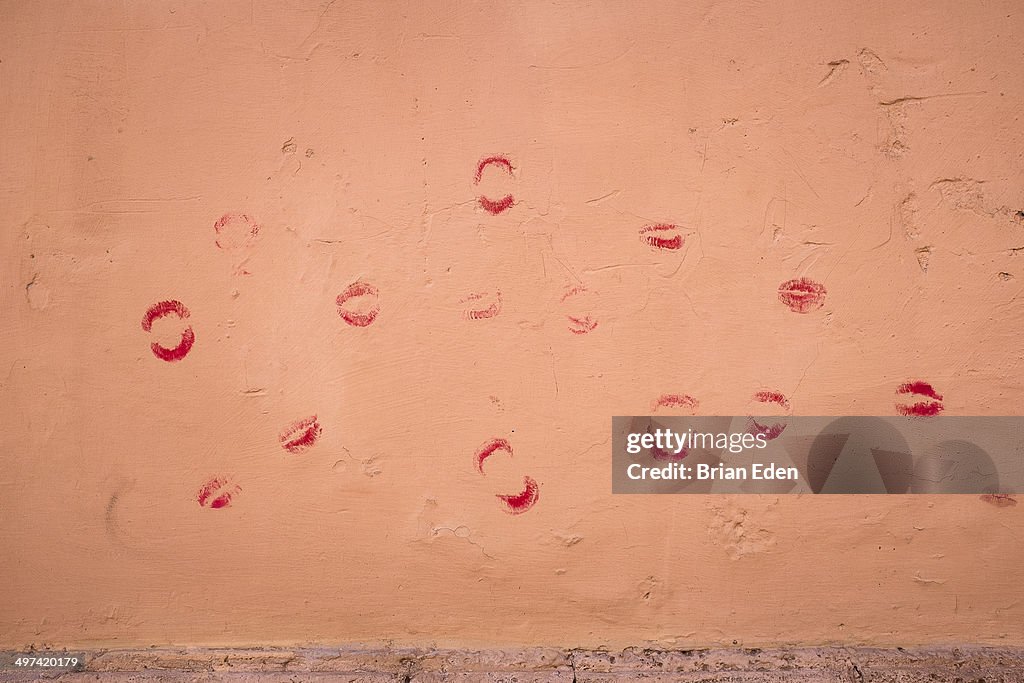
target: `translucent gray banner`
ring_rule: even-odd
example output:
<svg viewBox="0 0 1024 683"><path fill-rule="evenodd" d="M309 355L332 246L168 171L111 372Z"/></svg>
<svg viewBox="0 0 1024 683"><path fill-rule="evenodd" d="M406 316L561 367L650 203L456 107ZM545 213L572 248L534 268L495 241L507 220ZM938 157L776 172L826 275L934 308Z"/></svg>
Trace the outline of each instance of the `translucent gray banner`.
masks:
<svg viewBox="0 0 1024 683"><path fill-rule="evenodd" d="M908 493L1001 494L1024 493L1024 417L933 416L929 417L619 416L612 418L612 443L613 493L633 494L700 493L725 493L904 494Z"/></svg>

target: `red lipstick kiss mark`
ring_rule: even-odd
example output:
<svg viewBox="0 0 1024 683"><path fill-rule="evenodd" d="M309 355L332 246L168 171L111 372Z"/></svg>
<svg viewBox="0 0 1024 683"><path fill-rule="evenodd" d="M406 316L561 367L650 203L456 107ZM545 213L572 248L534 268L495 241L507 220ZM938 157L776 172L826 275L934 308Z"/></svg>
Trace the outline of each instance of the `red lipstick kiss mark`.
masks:
<svg viewBox="0 0 1024 683"><path fill-rule="evenodd" d="M896 391L897 394L913 396L918 395L932 400L919 401L913 404L902 403L896 403L896 409L899 414L907 416L917 416L924 417L937 415L944 409L942 395L938 394L929 383L917 380L905 383L899 386Z"/></svg>
<svg viewBox="0 0 1024 683"><path fill-rule="evenodd" d="M144 331L151 332L153 323L159 319L172 314L183 320L190 316L190 312L180 301L169 300L156 303L147 310L142 320L142 327ZM189 352L196 340L191 326L187 326L181 334L181 339L178 345L172 348L165 347L156 342L151 342L151 350L156 357L167 362L174 362L182 360Z"/></svg>
<svg viewBox="0 0 1024 683"><path fill-rule="evenodd" d="M827 292L823 285L807 278L803 277L789 280L780 285L778 291L778 297L781 302L789 307L793 312L802 313L807 313L822 307Z"/></svg>
<svg viewBox="0 0 1024 683"><path fill-rule="evenodd" d="M664 448L657 445L655 439L650 447L646 447L646 450L653 459L658 461L677 462L686 458L689 454L688 448L682 447L677 454L674 447ZM657 431L665 427L651 419L643 429L650 437L655 437Z"/></svg>
<svg viewBox="0 0 1024 683"><path fill-rule="evenodd" d="M747 429L748 433L755 435L762 434L766 440L771 440L776 438L783 432L787 425L787 421L782 421L768 425L760 423L752 417L748 417ZM782 407L788 415L790 409L790 405L788 400L781 392L766 390L756 392L753 396L753 400L763 403L775 404Z"/></svg>
<svg viewBox="0 0 1024 683"><path fill-rule="evenodd" d="M575 296L588 293L588 289L580 285L570 285L563 294L560 300L563 304L568 298Z"/></svg>
<svg viewBox="0 0 1024 683"><path fill-rule="evenodd" d="M513 167L509 159L502 155L495 155L481 159L477 167L475 177L475 184L480 184L484 169L488 166L493 165L503 169L510 177L513 173Z"/></svg>
<svg viewBox="0 0 1024 683"><path fill-rule="evenodd" d="M492 200L483 196L479 197L480 206L493 215L498 215L511 207L514 203L514 198L511 194L507 194L499 200Z"/></svg>
<svg viewBox="0 0 1024 683"><path fill-rule="evenodd" d="M500 313L502 305L502 300L500 291L498 291L490 304L482 308L476 308L468 307L464 310L463 315L467 320L479 320L492 318L496 316ZM487 293L472 293L459 303L465 304L485 299Z"/></svg>
<svg viewBox="0 0 1024 683"><path fill-rule="evenodd" d="M748 433L754 435L763 435L766 440L772 440L778 437L783 432L787 425L787 422L780 422L769 425L761 424L751 416L748 420Z"/></svg>
<svg viewBox="0 0 1024 683"><path fill-rule="evenodd" d="M224 215L214 223L214 229L217 236L215 242L218 247L223 250L233 250L245 246L257 237L259 230L259 226L249 215L229 213Z"/></svg>
<svg viewBox="0 0 1024 683"><path fill-rule="evenodd" d="M897 389L897 393L904 394L920 394L939 401L943 401L943 397L937 393L929 383L922 381L906 382Z"/></svg>
<svg viewBox="0 0 1024 683"><path fill-rule="evenodd" d="M981 500L1000 508L1017 506L1018 501L1008 494L985 494L980 496Z"/></svg>
<svg viewBox="0 0 1024 683"><path fill-rule="evenodd" d="M294 423L281 432L279 439L283 448L293 454L298 454L314 445L322 432L322 428L318 423L316 414Z"/></svg>
<svg viewBox="0 0 1024 683"><path fill-rule="evenodd" d="M499 450L507 452L509 456L513 456L513 450L508 440L501 438L495 438L482 445L475 455L475 461L478 471L482 474L484 474L483 466L484 460Z"/></svg>
<svg viewBox="0 0 1024 683"><path fill-rule="evenodd" d="M535 505L539 498L539 487L536 481L532 478L528 476L524 476L524 488L522 492L510 495L500 494L496 495L503 503L507 512L514 515L522 514L530 509Z"/></svg>
<svg viewBox="0 0 1024 683"><path fill-rule="evenodd" d="M567 315L569 323L568 329L574 334L579 335L586 334L594 330L598 326L598 322L590 316L579 317Z"/></svg>
<svg viewBox="0 0 1024 683"><path fill-rule="evenodd" d="M646 226L639 231L642 241L654 248L665 250L677 250L681 249L684 243L684 239L677 226L672 224L655 224Z"/></svg>
<svg viewBox="0 0 1024 683"><path fill-rule="evenodd" d="M349 285L336 299L336 303L340 317L350 325L358 327L366 327L373 323L380 311L380 297L378 287L368 283L358 281ZM359 299L364 296L373 302L367 306L349 306L350 301ZM352 301L353 305L360 302Z"/></svg>
<svg viewBox="0 0 1024 683"><path fill-rule="evenodd" d="M566 317L569 323L568 328L573 334L580 335L586 334L596 329L599 322L590 315L575 315L567 314ZM570 286L562 296L560 301L563 303L571 297L592 293L583 286Z"/></svg>
<svg viewBox="0 0 1024 683"><path fill-rule="evenodd" d="M654 459L660 461L678 462L684 459L688 456L688 449L684 448L677 453L660 448L656 446L651 448L649 452Z"/></svg>
<svg viewBox="0 0 1024 683"><path fill-rule="evenodd" d="M656 412L659 408L663 408L686 410L692 414L696 413L699 403L696 399L691 396L684 394L664 394L653 403L652 410Z"/></svg>
<svg viewBox="0 0 1024 683"><path fill-rule="evenodd" d="M227 479L219 477L213 477L199 489L197 496L198 503L202 507L217 509L226 507L230 505L233 497L238 494L241 490L239 486L229 483Z"/></svg>
<svg viewBox="0 0 1024 683"><path fill-rule="evenodd" d="M753 397L756 401L767 403L774 403L781 406L788 411L790 407L788 400L782 393L775 391L763 390L755 393Z"/></svg>
<svg viewBox="0 0 1024 683"><path fill-rule="evenodd" d="M496 166L503 169L510 177L513 173L513 167L508 158L500 155L486 157L479 162L475 173L474 184L478 185L481 181L484 169L489 166ZM494 215L500 214L510 208L514 203L514 198L512 194L507 194L499 200L494 200L482 195L478 199L482 208Z"/></svg>

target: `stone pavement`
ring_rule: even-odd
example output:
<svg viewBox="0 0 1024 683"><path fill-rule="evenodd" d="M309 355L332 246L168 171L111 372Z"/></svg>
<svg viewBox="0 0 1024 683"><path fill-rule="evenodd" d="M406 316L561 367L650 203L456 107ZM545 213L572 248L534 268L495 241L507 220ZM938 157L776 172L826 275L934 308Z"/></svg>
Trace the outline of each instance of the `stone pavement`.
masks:
<svg viewBox="0 0 1024 683"><path fill-rule="evenodd" d="M269 681L273 683L308 681L367 681L373 683L412 683L500 681L519 683L645 680L654 682L705 683L831 682L842 683L1024 683L1024 648L988 648L982 647L902 649L824 647L820 648L655 650L632 648L617 652L592 650L543 648L496 650L273 648L236 649L202 648L86 651L87 663L85 670L69 672L0 671L0 681L62 680L67 682L92 681L160 681L170 683L189 681Z"/></svg>

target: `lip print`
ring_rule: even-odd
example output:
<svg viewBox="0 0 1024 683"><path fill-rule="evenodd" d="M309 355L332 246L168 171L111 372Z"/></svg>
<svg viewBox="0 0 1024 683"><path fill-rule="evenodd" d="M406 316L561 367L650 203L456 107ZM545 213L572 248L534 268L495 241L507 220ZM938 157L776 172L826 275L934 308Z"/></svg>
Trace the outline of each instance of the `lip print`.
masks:
<svg viewBox="0 0 1024 683"><path fill-rule="evenodd" d="M654 446L648 450L652 456L656 461L673 462L677 462L686 458L689 454L688 449L684 447L677 453Z"/></svg>
<svg viewBox="0 0 1024 683"><path fill-rule="evenodd" d="M483 158L478 164L474 180L474 184L478 185L481 181L484 170L489 166L494 166L504 170L507 175L513 176L513 166L507 157L500 155L496 155ZM482 195L478 199L480 206L493 215L499 214L505 211L514 205L515 201L513 195L507 194L501 198L494 200Z"/></svg>
<svg viewBox="0 0 1024 683"><path fill-rule="evenodd" d="M588 314L578 315L566 314L569 331L576 335L581 335L589 333L598 327L598 322L595 318ZM561 302L565 303L568 299L585 294L592 294L594 293L582 286L570 286L561 297Z"/></svg>
<svg viewBox="0 0 1024 683"><path fill-rule="evenodd" d="M594 330L598 326L598 322L590 316L579 317L567 315L569 323L569 329L573 334L580 335L586 334Z"/></svg>
<svg viewBox="0 0 1024 683"><path fill-rule="evenodd" d="M207 481L199 490L197 496L197 501L201 507L216 509L224 508L230 505L234 496L241 492L241 487L231 483L227 479L220 477L214 477Z"/></svg>
<svg viewBox="0 0 1024 683"><path fill-rule="evenodd" d="M684 394L663 394L652 404L652 411L656 412L661 408L665 408L673 410L683 410L688 411L691 415L696 414L699 403L696 399L691 396Z"/></svg>
<svg viewBox="0 0 1024 683"><path fill-rule="evenodd" d="M571 297L587 293L589 290L580 285L571 285L566 288L566 290L561 297L560 301L564 303L568 299Z"/></svg>
<svg viewBox="0 0 1024 683"><path fill-rule="evenodd" d="M500 291L497 291L491 299L490 303L486 305L476 302L483 302L487 300L487 293L473 293L468 296L459 303L464 304L473 304L466 307L463 313L463 317L469 320L480 320L492 318L496 316L500 313L502 306L502 299Z"/></svg>
<svg viewBox="0 0 1024 683"><path fill-rule="evenodd" d="M510 176L513 174L514 169L509 159L503 155L496 155L482 158L477 165L475 177L475 184L480 184L484 170L489 166L496 166L502 169Z"/></svg>
<svg viewBox="0 0 1024 683"><path fill-rule="evenodd" d="M313 415L294 423L281 432L279 439L282 446L286 451L295 454L301 453L314 445L321 434L322 429L317 420L317 416Z"/></svg>
<svg viewBox="0 0 1024 683"><path fill-rule="evenodd" d="M684 447L677 453L674 445L666 444L669 448L663 448L657 445L657 441L652 441L652 445L644 448L653 460L664 462L678 462L686 458L689 454L689 449ZM665 424L657 421L650 417L646 420L642 420L635 422L632 430L640 431L655 438L657 430L664 430L668 431ZM656 401L655 410L657 405Z"/></svg>
<svg viewBox="0 0 1024 683"><path fill-rule="evenodd" d="M339 316L348 324L357 327L366 327L373 323L380 311L380 296L378 288L371 284L360 281L356 281L348 286L336 299Z"/></svg>
<svg viewBox="0 0 1024 683"><path fill-rule="evenodd" d="M535 505L539 496L539 486L532 477L524 476L524 491L513 494L496 494L497 498L502 501L506 512L515 515L525 512ZM495 453L501 451L507 453L510 458L513 454L513 450L508 440L503 438L493 438L482 445L477 451L474 456L476 468L480 474L484 474L483 464L486 459Z"/></svg>
<svg viewBox="0 0 1024 683"><path fill-rule="evenodd" d="M259 232L259 225L249 216L245 214L226 213L213 224L216 236L215 242L218 248L225 250L233 250L246 246L254 240Z"/></svg>
<svg viewBox="0 0 1024 683"><path fill-rule="evenodd" d="M685 242L684 238L677 225L662 223L642 227L639 232L643 242L656 249L672 251L678 250L682 248Z"/></svg>
<svg viewBox="0 0 1024 683"><path fill-rule="evenodd" d="M483 196L479 197L480 206L493 215L498 215L514 205L514 197L510 193L498 200L492 200Z"/></svg>
<svg viewBox="0 0 1024 683"><path fill-rule="evenodd" d="M806 277L788 280L780 285L778 291L778 299L795 313L806 313L821 308L824 304L825 297L827 292L823 285Z"/></svg>
<svg viewBox="0 0 1024 683"><path fill-rule="evenodd" d="M483 444L477 451L474 456L477 470L482 474L484 473L483 466L484 461L493 454L498 451L504 451L511 457L513 454L513 450L508 440L501 438L494 438Z"/></svg>
<svg viewBox="0 0 1024 683"><path fill-rule="evenodd" d="M190 311L178 300L167 300L155 304L146 311L142 320L142 329L147 332L151 332L154 321L173 314L183 321L190 317ZM151 342L151 350L156 357L167 362L174 362L182 360L190 351L195 341L195 336L190 324L182 331L179 344L172 348L167 348L156 342Z"/></svg>
<svg viewBox="0 0 1024 683"><path fill-rule="evenodd" d="M1008 494L982 494L979 498L983 501L1000 508L1011 507L1018 505L1018 501Z"/></svg>
<svg viewBox="0 0 1024 683"><path fill-rule="evenodd" d="M539 498L539 488L538 484L532 477L524 476L524 489L520 493L512 494L497 494L496 497L503 502L506 512L515 515L521 514L532 508L537 502Z"/></svg>
<svg viewBox="0 0 1024 683"><path fill-rule="evenodd" d="M766 440L772 440L780 436L787 426L787 422L783 420L772 424L762 424L750 416L747 422L747 432L754 435L762 434ZM788 415L790 411L789 400L780 392L768 390L763 390L755 393L752 398L758 402L777 405L783 408Z"/></svg>
<svg viewBox="0 0 1024 683"><path fill-rule="evenodd" d="M936 415L944 410L943 402L943 396L937 393L933 387L927 382L917 380L904 383L897 388L896 393L910 397L921 396L931 400L923 400L912 403L896 403L896 409L899 414L906 416L917 416L924 417Z"/></svg>

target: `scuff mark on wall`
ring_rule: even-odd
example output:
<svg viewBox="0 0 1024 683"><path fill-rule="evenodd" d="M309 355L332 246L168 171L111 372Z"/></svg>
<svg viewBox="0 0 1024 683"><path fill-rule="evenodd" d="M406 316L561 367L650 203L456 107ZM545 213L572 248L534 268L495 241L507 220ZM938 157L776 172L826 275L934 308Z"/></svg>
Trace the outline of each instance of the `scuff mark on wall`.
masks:
<svg viewBox="0 0 1024 683"><path fill-rule="evenodd" d="M707 504L712 516L707 531L709 537L714 543L722 548L731 560L738 560L748 555L766 552L774 546L776 541L774 533L750 518L749 511L733 500L728 498L721 502L713 500Z"/></svg>

